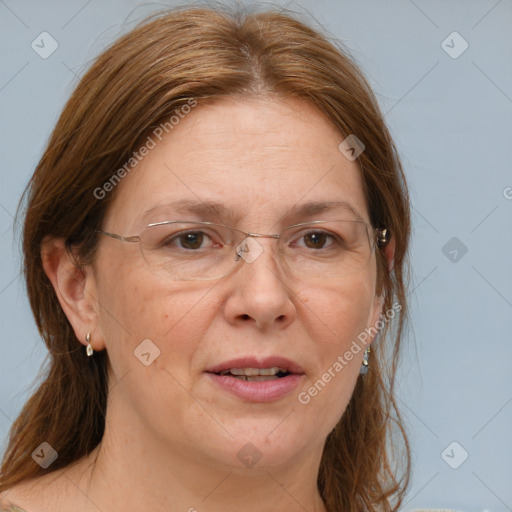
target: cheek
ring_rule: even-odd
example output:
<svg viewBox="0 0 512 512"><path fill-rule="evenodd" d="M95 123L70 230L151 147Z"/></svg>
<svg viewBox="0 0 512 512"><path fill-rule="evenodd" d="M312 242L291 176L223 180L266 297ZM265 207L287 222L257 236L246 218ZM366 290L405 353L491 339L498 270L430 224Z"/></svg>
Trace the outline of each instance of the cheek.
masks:
<svg viewBox="0 0 512 512"><path fill-rule="evenodd" d="M145 271L132 269L125 273L121 267L104 282L102 298L106 307L102 308L101 320L109 357L112 381L120 384L114 386L115 404L112 409L120 411L125 415L135 414L141 418L152 418L158 410L163 423L155 422L152 427L160 436L165 431L167 436L179 438L189 417L198 417L205 421L204 414L189 391L193 388L197 355L215 309L209 287L177 284ZM166 412L162 413L163 403Z"/></svg>
<svg viewBox="0 0 512 512"><path fill-rule="evenodd" d="M99 291L100 313L100 321L113 371L116 376L121 377L133 368L138 369L145 358L156 369L167 368L173 372L181 372L180 379L187 379L192 359L209 322L209 316L214 309L209 302L209 287L202 285L201 289L191 283L185 287L171 280L164 281L161 276L149 272L144 268L139 268L132 265L121 264L99 278L102 286Z"/></svg>
<svg viewBox="0 0 512 512"><path fill-rule="evenodd" d="M344 351L346 346L368 326L371 321L375 298L375 282L369 275L357 275L346 279L340 285L311 291L306 295L301 295L304 301L304 318L308 318L304 322L311 336L318 348L318 352L325 364L327 356L332 357L333 353Z"/></svg>
<svg viewBox="0 0 512 512"><path fill-rule="evenodd" d="M342 287L324 289L309 293L305 302L308 320L305 324L314 345L317 356L314 370L301 390L298 403L310 408L310 413L315 415L315 423L323 425L327 434L336 424L348 405L358 377L365 346L357 337L370 325L375 296L374 280L366 276L353 276L344 282Z"/></svg>

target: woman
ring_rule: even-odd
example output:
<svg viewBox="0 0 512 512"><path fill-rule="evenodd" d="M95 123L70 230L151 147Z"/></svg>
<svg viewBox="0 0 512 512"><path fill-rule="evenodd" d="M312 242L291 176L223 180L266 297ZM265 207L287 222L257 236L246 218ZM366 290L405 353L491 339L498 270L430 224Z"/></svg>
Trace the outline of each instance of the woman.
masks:
<svg viewBox="0 0 512 512"><path fill-rule="evenodd" d="M409 471L408 446L394 402L393 382L406 313L406 262L410 227L407 187L396 152L370 88L350 59L320 34L285 12L246 13L195 7L162 12L121 38L99 57L80 82L64 110L28 187L23 242L28 293L37 324L51 354L48 372L12 428L0 475L3 509L33 512L150 510L155 511L281 510L336 511L397 510L406 487ZM390 445L393 424L403 436L404 460L396 456L396 436Z"/></svg>

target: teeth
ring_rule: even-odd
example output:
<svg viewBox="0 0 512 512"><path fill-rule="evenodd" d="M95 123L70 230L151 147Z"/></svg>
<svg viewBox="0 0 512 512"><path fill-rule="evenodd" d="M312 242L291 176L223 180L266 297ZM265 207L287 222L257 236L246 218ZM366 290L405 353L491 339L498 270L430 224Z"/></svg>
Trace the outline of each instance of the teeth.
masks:
<svg viewBox="0 0 512 512"><path fill-rule="evenodd" d="M251 382L257 382L270 380L274 380L280 378L275 375L264 375L252 376L238 375L234 375L233 377L240 380L243 380Z"/></svg>
<svg viewBox="0 0 512 512"><path fill-rule="evenodd" d="M280 372L285 373L286 371L278 367L274 367L270 368L263 369L249 368L242 369L236 368L232 368L227 372L233 375L238 376L245 376L249 377L254 376L271 376L275 375Z"/></svg>
<svg viewBox="0 0 512 512"><path fill-rule="evenodd" d="M271 368L258 369L256 368L233 368L221 371L219 375L231 375L237 377L248 377L252 378L263 377L276 377L278 373L285 374L289 373L285 369L278 367L273 367ZM265 379L258 379L261 380L267 380Z"/></svg>

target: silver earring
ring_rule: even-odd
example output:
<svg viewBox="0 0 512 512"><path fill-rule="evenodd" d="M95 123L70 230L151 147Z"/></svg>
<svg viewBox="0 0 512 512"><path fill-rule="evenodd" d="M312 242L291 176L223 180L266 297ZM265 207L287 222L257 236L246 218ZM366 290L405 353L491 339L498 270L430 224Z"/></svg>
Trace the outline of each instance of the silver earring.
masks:
<svg viewBox="0 0 512 512"><path fill-rule="evenodd" d="M91 336L90 332L88 332L85 339L87 343L86 352L89 357L93 355L93 348L90 342L91 338Z"/></svg>
<svg viewBox="0 0 512 512"><path fill-rule="evenodd" d="M370 347L367 347L364 353L363 358L362 364L360 368L360 373L361 375L365 375L368 371L369 367L369 359Z"/></svg>

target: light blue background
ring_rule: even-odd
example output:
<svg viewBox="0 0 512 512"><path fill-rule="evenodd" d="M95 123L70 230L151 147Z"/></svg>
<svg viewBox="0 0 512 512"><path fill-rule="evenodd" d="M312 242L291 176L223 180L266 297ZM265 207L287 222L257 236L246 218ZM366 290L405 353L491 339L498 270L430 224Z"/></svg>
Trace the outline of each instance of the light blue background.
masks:
<svg viewBox="0 0 512 512"><path fill-rule="evenodd" d="M512 140L512 0L411 1L305 0L287 5L298 10L306 9L333 35L346 43L372 82L402 157L413 203L413 224L411 301L413 330L408 339L400 376L400 400L409 428L414 467L412 485L403 510L425 507L441 507L469 511L503 512L512 510L512 337L512 169L510 155ZM24 400L46 354L29 310L20 271L20 251L13 237L13 218L19 198L39 158L67 97L88 64L106 45L148 13L167 4L153 3L142 6L137 1L24 1L0 0L0 105L1 109L0 238L0 436L3 441ZM31 47L31 43L42 31L48 31L60 46L48 59L42 59ZM467 50L455 60L445 52L440 43L455 30L470 44ZM467 461L453 470L440 455L453 440L469 453ZM441 249L454 236L469 249L456 263L449 260ZM450 462L460 462L461 449L454 449ZM454 52L462 47L455 37L452 45Z"/></svg>

